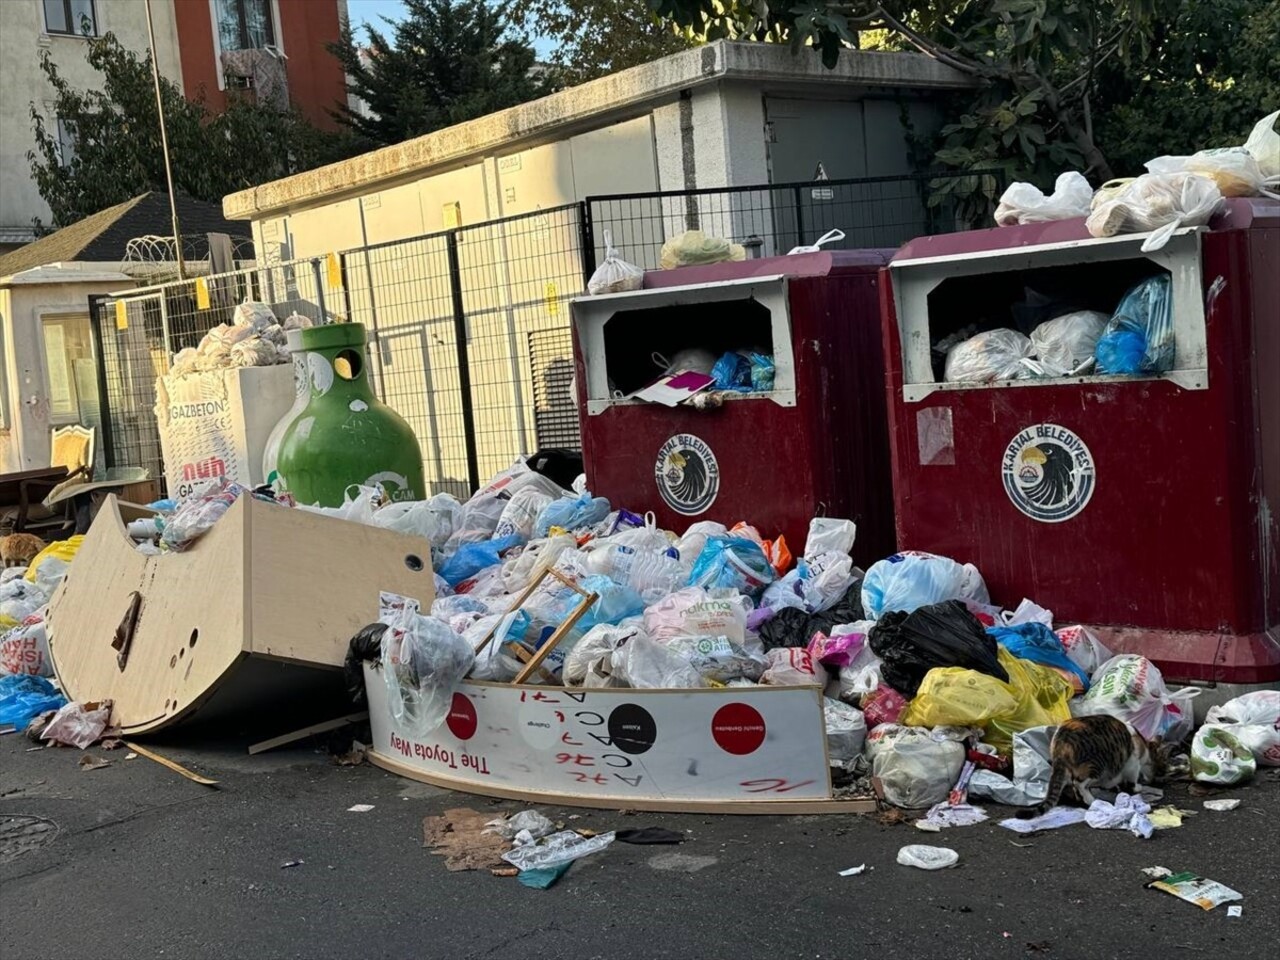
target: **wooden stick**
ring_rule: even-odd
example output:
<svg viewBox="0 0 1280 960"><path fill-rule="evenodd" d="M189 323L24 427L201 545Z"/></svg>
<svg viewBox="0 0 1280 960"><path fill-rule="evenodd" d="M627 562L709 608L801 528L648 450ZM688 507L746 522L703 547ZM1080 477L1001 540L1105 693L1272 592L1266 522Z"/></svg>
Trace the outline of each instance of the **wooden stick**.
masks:
<svg viewBox="0 0 1280 960"><path fill-rule="evenodd" d="M362 711L322 722L285 734L253 744L248 749L248 753L252 755L270 750L304 738L311 735L335 730L352 723L368 718L368 711Z"/></svg>
<svg viewBox="0 0 1280 960"><path fill-rule="evenodd" d="M129 750L154 761L196 783L217 788L218 781L203 777L184 767L176 762L148 750L132 742L125 740L124 744Z"/></svg>
<svg viewBox="0 0 1280 960"><path fill-rule="evenodd" d="M583 600L569 617L557 629L552 635L537 651L533 657L513 680L513 684L523 684L539 668L542 662L598 598L596 593L587 593L577 590L584 596Z"/></svg>

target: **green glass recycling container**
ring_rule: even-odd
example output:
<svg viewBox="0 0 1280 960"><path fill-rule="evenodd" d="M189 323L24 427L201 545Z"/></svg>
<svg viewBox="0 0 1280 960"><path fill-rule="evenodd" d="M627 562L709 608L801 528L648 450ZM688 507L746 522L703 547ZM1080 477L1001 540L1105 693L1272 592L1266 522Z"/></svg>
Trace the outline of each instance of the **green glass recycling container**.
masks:
<svg viewBox="0 0 1280 960"><path fill-rule="evenodd" d="M292 494L300 505L340 506L352 485L378 486L389 501L421 500L426 494L419 442L405 420L375 397L369 382L365 326L355 323L338 323L303 330L292 350L301 356L309 397L306 407L286 415L294 418L281 439L276 469L278 487Z"/></svg>

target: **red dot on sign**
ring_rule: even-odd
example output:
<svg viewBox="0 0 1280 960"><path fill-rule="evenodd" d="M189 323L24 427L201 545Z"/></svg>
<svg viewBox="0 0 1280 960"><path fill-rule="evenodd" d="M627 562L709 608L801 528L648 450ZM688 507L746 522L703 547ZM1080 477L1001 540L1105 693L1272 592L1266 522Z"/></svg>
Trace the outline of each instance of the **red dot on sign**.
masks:
<svg viewBox="0 0 1280 960"><path fill-rule="evenodd" d="M754 752L764 742L766 729L764 719L758 711L745 703L731 703L720 708L713 717L711 727L713 738L719 747L730 754L745 755Z"/></svg>
<svg viewBox="0 0 1280 960"><path fill-rule="evenodd" d="M464 741L469 740L475 733L477 729L477 716L474 706L468 697L460 693L454 693L450 709L446 721L449 730L458 739Z"/></svg>

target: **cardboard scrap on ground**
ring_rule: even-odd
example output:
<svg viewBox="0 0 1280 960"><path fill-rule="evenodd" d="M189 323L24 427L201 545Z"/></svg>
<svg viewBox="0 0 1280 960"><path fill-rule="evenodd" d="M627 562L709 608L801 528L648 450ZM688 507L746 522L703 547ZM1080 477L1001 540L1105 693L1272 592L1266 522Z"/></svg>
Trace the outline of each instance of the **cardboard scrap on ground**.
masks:
<svg viewBox="0 0 1280 960"><path fill-rule="evenodd" d="M450 871L479 870L506 866L501 856L510 848L510 842L495 834L484 832L492 814L482 814L470 808L447 809L441 816L430 816L423 819L424 846L432 848L432 853L444 857L446 868Z"/></svg>

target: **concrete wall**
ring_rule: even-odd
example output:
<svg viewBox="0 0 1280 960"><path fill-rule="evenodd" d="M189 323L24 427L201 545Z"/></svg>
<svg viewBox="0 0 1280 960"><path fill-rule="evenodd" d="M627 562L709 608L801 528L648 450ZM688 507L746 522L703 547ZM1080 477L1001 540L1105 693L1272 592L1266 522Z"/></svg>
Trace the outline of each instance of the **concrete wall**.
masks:
<svg viewBox="0 0 1280 960"><path fill-rule="evenodd" d="M46 34L41 0L0 0L0 201L0 253L32 238L32 219L37 216L47 225L51 216L32 179L26 153L35 148L30 119L31 104L45 116L48 128L56 127L51 108L53 91L39 67L39 55L47 50L71 87L81 90L101 88L101 77L85 60L86 44L83 38ZM96 0L98 32L113 32L125 48L142 54L148 49L145 5L139 0ZM158 64L163 75L182 86L173 0L152 0Z"/></svg>
<svg viewBox="0 0 1280 960"><path fill-rule="evenodd" d="M3 425L0 429L0 472L14 472L48 465L51 422L48 377L42 324L44 319L59 316L88 316L88 296L95 294L106 294L132 285L123 274L97 274L95 279L63 279L40 283L18 283L0 286L0 362L3 371L0 400L4 413Z"/></svg>

